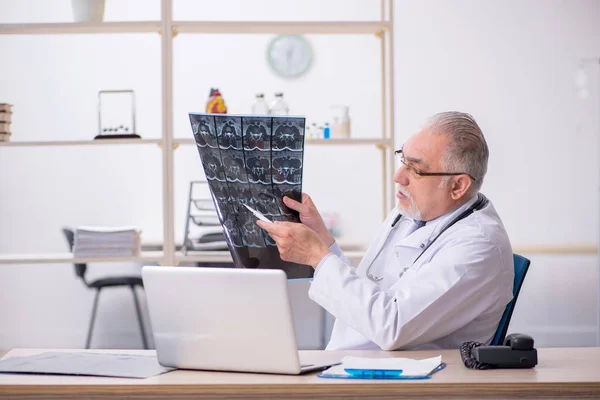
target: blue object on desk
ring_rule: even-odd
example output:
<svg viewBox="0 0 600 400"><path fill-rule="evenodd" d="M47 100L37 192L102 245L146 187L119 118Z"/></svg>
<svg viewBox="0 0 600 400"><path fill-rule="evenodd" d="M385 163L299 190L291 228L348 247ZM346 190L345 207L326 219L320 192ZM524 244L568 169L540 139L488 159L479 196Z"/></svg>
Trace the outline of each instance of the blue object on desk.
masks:
<svg viewBox="0 0 600 400"><path fill-rule="evenodd" d="M394 370L372 369L354 369L348 368L343 370L352 376L362 377L370 379L383 379L387 377L396 377L402 374L402 370Z"/></svg>
<svg viewBox="0 0 600 400"><path fill-rule="evenodd" d="M346 379L361 379L384 380L415 380L430 379L433 374L445 368L446 364L442 362L442 363L427 375L421 376L402 375L402 370L371 370L349 369L344 369L349 375L344 375L340 374L336 375L327 375L323 373L316 375L321 378Z"/></svg>

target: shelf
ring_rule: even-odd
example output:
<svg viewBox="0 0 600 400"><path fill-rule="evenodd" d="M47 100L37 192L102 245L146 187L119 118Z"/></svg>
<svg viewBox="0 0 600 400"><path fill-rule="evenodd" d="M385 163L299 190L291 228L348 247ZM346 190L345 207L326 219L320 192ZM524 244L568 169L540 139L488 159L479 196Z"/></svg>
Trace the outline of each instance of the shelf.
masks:
<svg viewBox="0 0 600 400"><path fill-rule="evenodd" d="M33 264L59 264L66 263L71 264L78 263L121 262L132 262L141 263L145 262L162 263L163 259L163 252L159 251L153 251L149 252L142 252L139 256L117 257L98 257L76 258L70 253L44 254L10 254L0 255L0 265ZM203 251L193 252L189 251L186 255L180 252L176 252L175 259L176 263L187 263L202 262L207 263L214 262L225 263L232 262L232 257L228 251ZM344 254L352 261L359 261L364 255L364 251L348 251Z"/></svg>
<svg viewBox="0 0 600 400"><path fill-rule="evenodd" d="M175 259L178 264L185 263L201 262L205 263L216 262L232 262L232 257L228 251L196 251L198 252L189 251L187 255L180 252L176 252ZM348 251L343 252L353 265L357 265L363 257L365 252L363 251Z"/></svg>
<svg viewBox="0 0 600 400"><path fill-rule="evenodd" d="M4 24L0 24L0 35L7 34L92 34L113 33L159 33L161 30L161 22L157 21L133 21L131 22L76 23L40 23Z"/></svg>
<svg viewBox="0 0 600 400"><path fill-rule="evenodd" d="M0 265L33 264L47 264L109 262L162 263L164 259L163 251L144 251L139 256L119 257L104 257L74 258L72 253L40 254L0 254ZM598 246L593 244L554 245L544 244L546 245L513 245L513 252L520 254L561 255L593 255L598 254ZM200 262L207 263L216 262L233 262L229 251L191 251L186 254L175 252L175 264ZM357 265L365 254L365 250L344 251L345 256L350 260L353 265Z"/></svg>
<svg viewBox="0 0 600 400"><path fill-rule="evenodd" d="M0 142L0 147L36 147L59 146L69 146L92 145L118 145L151 144L159 144L163 141L160 139L102 139L100 140L90 140L76 141L72 140L54 141L14 141Z"/></svg>
<svg viewBox="0 0 600 400"><path fill-rule="evenodd" d="M389 147L393 147L394 143L394 139L309 139L305 142L307 146L318 145L372 145ZM173 144L191 145L195 144L195 140L191 138L187 139L178 139L177 138L173 139Z"/></svg>
<svg viewBox="0 0 600 400"><path fill-rule="evenodd" d="M348 21L307 21L273 22L267 21L261 22L257 21L249 22L241 21L237 22L231 21L214 22L202 21L173 21L175 33L202 33L225 34L335 34L374 34L389 29L390 24L387 22L375 21L362 21L358 22Z"/></svg>
<svg viewBox="0 0 600 400"><path fill-rule="evenodd" d="M163 262L163 252L143 252L138 256L101 257L75 258L72 253L38 254L0 254L0 264L37 264L80 263L103 262L154 262L152 263Z"/></svg>
<svg viewBox="0 0 600 400"><path fill-rule="evenodd" d="M305 143L310 146L313 145L370 145L390 147L394 146L394 139L308 139Z"/></svg>
<svg viewBox="0 0 600 400"><path fill-rule="evenodd" d="M598 254L598 245L594 244L550 244L528 245L521 245L515 244L513 247L513 252L521 255L525 254L570 255L593 255Z"/></svg>
<svg viewBox="0 0 600 400"><path fill-rule="evenodd" d="M181 33L245 34L375 34L384 30L388 30L390 25L388 22L376 21L304 21L277 22L263 21L224 21L220 22L202 21L175 21L173 26L174 32ZM161 22L155 21L132 21L130 22L76 23L36 23L0 24L0 35L5 34L98 34L123 33L161 33Z"/></svg>

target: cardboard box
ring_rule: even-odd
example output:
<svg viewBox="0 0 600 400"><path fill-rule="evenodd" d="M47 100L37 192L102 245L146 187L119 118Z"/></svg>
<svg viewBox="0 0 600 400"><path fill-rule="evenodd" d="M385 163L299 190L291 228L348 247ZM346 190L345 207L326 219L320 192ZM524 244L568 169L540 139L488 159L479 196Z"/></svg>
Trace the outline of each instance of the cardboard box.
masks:
<svg viewBox="0 0 600 400"><path fill-rule="evenodd" d="M10 140L11 133L0 133L0 142L6 142Z"/></svg>
<svg viewBox="0 0 600 400"><path fill-rule="evenodd" d="M0 103L0 112L11 112L13 111L11 109L12 105L5 103Z"/></svg>

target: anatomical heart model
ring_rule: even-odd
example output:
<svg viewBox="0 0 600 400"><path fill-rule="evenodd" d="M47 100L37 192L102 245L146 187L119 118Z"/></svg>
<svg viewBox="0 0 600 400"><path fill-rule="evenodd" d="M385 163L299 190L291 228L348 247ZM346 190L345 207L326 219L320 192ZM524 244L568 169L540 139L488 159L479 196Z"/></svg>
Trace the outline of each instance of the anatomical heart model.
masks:
<svg viewBox="0 0 600 400"><path fill-rule="evenodd" d="M267 232L256 226L256 217L243 205L245 204L259 211L271 220L299 222L297 213L285 206L282 200L285 195L301 202L305 117L249 116L223 115L190 113L192 130L221 224L236 267L257 268L274 268L284 270L289 278L312 277L313 269L309 266L292 263L281 260L276 245Z"/></svg>
<svg viewBox="0 0 600 400"><path fill-rule="evenodd" d="M209 97L206 104L206 112L216 114L227 114L227 107L221 94L218 88L211 88L210 92Z"/></svg>

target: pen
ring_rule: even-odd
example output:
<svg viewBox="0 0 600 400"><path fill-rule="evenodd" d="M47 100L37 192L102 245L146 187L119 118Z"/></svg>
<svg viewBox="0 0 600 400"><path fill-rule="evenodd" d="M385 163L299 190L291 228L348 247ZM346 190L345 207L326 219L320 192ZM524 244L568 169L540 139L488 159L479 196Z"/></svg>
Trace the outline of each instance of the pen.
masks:
<svg viewBox="0 0 600 400"><path fill-rule="evenodd" d="M261 220L268 223L274 223L268 219L261 213L259 211L255 210L246 204L243 205L256 217L260 220Z"/></svg>

